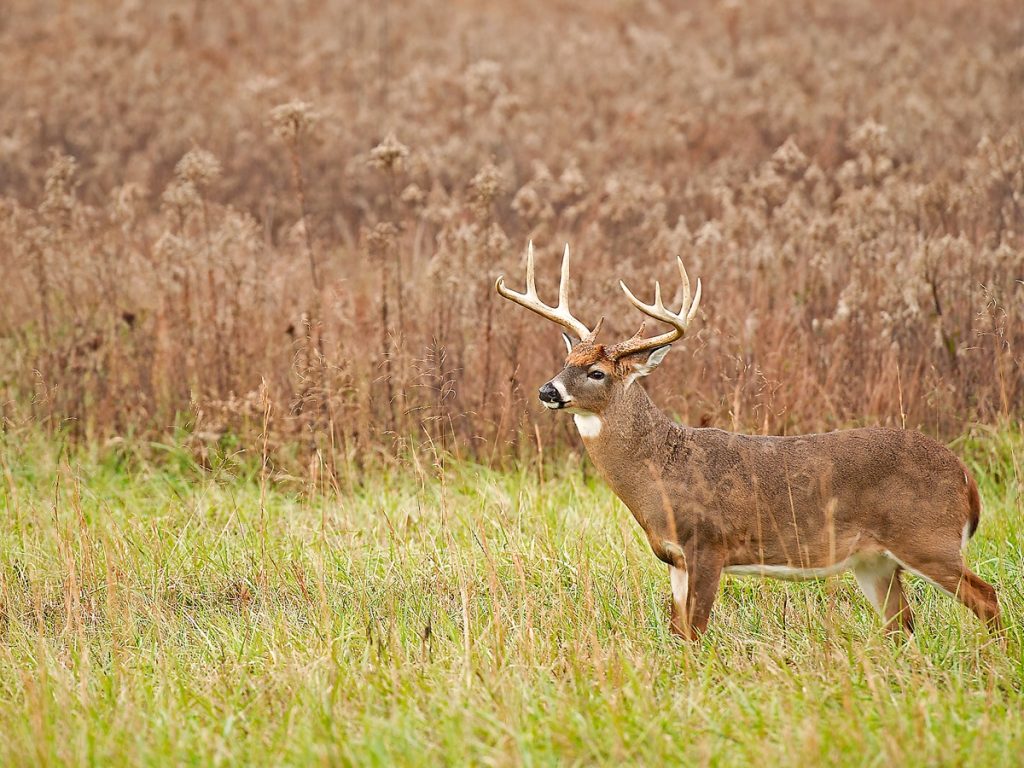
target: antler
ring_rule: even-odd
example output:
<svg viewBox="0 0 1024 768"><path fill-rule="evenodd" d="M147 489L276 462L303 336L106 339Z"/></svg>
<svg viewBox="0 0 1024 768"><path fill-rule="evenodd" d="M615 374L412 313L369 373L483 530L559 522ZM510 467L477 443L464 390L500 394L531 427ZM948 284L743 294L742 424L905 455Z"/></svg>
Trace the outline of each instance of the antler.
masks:
<svg viewBox="0 0 1024 768"><path fill-rule="evenodd" d="M662 301L660 284L655 282L655 299L652 305L645 304L636 298L624 282L620 280L620 286L631 303L644 314L673 326L673 330L650 338L643 338L644 324L633 338L614 345L609 351L616 360L627 355L660 347L682 338L690 322L697 312L702 292L701 282L698 277L695 292L691 300L690 282L681 259L677 257L677 262L683 286L683 296L682 307L678 313L674 313L666 308Z"/></svg>
<svg viewBox="0 0 1024 768"><path fill-rule="evenodd" d="M569 247L566 243L561 268L558 304L554 307L545 304L539 299L535 285L534 252L532 240L528 245L527 258L526 293L518 293L505 287L504 276L498 276L495 287L501 296L529 309L560 325L581 339L591 336L591 330L571 314L568 305L568 285Z"/></svg>

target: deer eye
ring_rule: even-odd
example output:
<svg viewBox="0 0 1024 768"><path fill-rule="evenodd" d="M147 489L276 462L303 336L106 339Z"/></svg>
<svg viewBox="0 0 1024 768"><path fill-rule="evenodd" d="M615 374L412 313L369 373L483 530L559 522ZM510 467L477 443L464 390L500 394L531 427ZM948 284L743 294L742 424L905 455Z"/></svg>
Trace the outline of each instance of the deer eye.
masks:
<svg viewBox="0 0 1024 768"><path fill-rule="evenodd" d="M593 370L587 373L589 379L597 381L605 378L605 373L600 370Z"/></svg>

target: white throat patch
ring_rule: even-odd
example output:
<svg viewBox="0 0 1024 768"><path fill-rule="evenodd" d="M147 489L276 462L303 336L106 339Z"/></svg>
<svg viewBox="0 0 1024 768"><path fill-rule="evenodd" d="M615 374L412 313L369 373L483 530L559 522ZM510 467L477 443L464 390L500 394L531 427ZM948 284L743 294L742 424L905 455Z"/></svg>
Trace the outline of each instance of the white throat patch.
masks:
<svg viewBox="0 0 1024 768"><path fill-rule="evenodd" d="M595 438L600 434L603 424L600 417L593 413L587 412L575 413L573 419L582 438Z"/></svg>

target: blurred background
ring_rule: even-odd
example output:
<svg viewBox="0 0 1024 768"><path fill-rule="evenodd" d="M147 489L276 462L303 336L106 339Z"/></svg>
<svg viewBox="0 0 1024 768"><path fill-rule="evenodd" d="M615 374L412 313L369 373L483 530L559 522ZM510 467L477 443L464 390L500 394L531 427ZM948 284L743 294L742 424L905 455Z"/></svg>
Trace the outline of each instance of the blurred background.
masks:
<svg viewBox="0 0 1024 768"><path fill-rule="evenodd" d="M573 309L588 324L603 315L607 343L634 332L641 319L617 289L620 277L648 301L656 278L675 291L674 256L705 283L704 302L688 338L647 383L655 400L688 424L782 434L861 424L907 425L949 439L971 424L1019 415L1024 394L1024 17L1019 2L441 2L16 2L0 16L0 409L6 428L39 424L77 440L182 439L199 455L253 445L285 461L317 453L348 468L438 450L494 463L577 445L570 422L539 409L535 389L559 369L564 351L555 326L495 296L497 274L521 289L527 240L537 244L540 294L553 302L561 247L573 247Z"/></svg>

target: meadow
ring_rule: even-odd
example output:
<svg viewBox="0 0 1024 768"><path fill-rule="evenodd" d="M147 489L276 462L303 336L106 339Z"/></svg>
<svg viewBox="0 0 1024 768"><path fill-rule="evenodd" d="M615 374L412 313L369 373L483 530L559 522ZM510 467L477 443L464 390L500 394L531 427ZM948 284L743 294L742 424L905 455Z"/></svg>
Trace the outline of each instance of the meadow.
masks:
<svg viewBox="0 0 1024 768"><path fill-rule="evenodd" d="M1018 2L538 0L236 1L12 0L0 22L0 765L562 764L1009 765L1024 751L1024 690L1021 489L1024 436L1024 18ZM497 275L520 288L527 241L536 243L541 296L553 301L558 253L573 247L572 307L610 343L633 333L640 321L616 287L623 278L646 299L655 278L670 286L676 255L705 292L688 336L643 386L681 423L763 434L795 434L872 424L919 429L949 444L977 476L986 509L967 559L998 588L1008 629L1005 648L957 603L910 579L919 632L911 644L889 640L850 577L800 585L726 578L706 638L688 646L668 634L668 579L629 513L597 477L570 422L541 409L535 392L561 365L563 348L553 327L495 297Z"/></svg>
<svg viewBox="0 0 1024 768"><path fill-rule="evenodd" d="M546 764L1012 765L1024 748L1024 591L1024 536L1021 529L1024 440L1019 425L979 430L957 445L979 479L985 504L981 528L966 553L974 569L999 587L1009 642L1002 648L964 607L914 578L908 582L919 625L913 643L890 640L851 577L797 584L727 577L705 638L691 646L668 633L668 579L625 507L580 467L530 465L519 472L492 471L480 465L443 462L376 478L357 492L340 495L318 486L324 475L270 478L260 462L245 464L226 456L213 472L198 466L182 446L166 445L158 462L128 444L93 454L57 449L48 438L26 436L1 450L5 492L0 510L0 763L7 765L299 765Z"/></svg>

